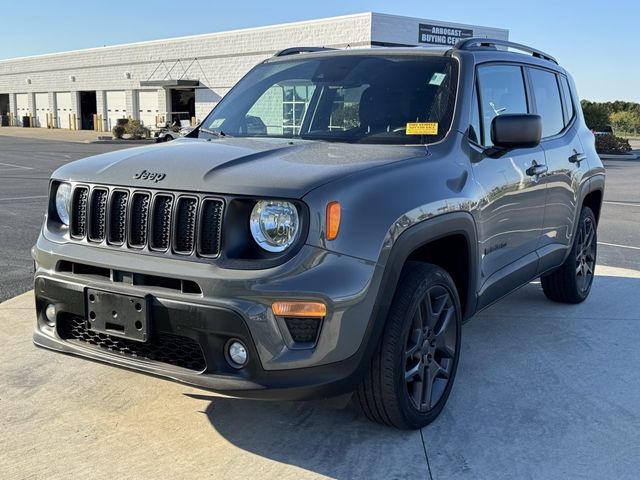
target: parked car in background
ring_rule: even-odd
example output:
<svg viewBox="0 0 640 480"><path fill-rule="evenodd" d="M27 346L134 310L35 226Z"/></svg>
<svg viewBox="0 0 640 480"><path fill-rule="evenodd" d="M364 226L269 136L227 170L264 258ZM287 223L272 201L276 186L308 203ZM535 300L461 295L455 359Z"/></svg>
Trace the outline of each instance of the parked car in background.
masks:
<svg viewBox="0 0 640 480"><path fill-rule="evenodd" d="M600 126L592 128L592 133L595 135L609 135L614 136L614 131L611 125L603 125L605 126Z"/></svg>

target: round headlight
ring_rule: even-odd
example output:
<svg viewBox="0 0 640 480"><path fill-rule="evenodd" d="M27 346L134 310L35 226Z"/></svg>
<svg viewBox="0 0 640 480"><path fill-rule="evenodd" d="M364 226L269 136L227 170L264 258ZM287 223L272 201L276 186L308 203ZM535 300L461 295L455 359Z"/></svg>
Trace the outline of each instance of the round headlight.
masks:
<svg viewBox="0 0 640 480"><path fill-rule="evenodd" d="M299 229L299 219L297 209L292 203L285 201L280 201L271 200L257 202L253 209L250 219L250 228L254 239L260 247L269 252L282 252L292 244L296 240Z"/></svg>
<svg viewBox="0 0 640 480"><path fill-rule="evenodd" d="M56 193L55 200L56 211L60 221L66 225L69 225L69 212L71 197L71 185L67 183L59 183Z"/></svg>

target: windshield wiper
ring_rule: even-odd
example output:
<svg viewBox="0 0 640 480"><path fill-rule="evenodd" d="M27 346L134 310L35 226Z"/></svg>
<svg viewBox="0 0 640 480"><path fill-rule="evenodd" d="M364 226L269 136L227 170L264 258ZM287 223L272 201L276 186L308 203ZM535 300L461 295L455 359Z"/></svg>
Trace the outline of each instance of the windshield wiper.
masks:
<svg viewBox="0 0 640 480"><path fill-rule="evenodd" d="M217 137L230 137L230 135L225 134L223 131L219 130L212 130L202 127L201 126L198 130L199 132L203 132Z"/></svg>

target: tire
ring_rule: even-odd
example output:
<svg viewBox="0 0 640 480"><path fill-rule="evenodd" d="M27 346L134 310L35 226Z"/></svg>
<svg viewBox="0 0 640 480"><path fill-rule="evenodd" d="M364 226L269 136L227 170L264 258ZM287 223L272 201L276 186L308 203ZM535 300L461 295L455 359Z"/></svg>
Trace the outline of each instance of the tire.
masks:
<svg viewBox="0 0 640 480"><path fill-rule="evenodd" d="M590 207L584 207L581 212L578 227L570 253L564 263L556 270L550 274L542 277L541 282L544 294L549 299L556 302L574 304L583 302L588 296L592 285L597 255L597 225L595 217Z"/></svg>
<svg viewBox="0 0 640 480"><path fill-rule="evenodd" d="M410 262L405 267L391 306L380 342L373 356L370 368L355 394L355 400L368 418L376 422L402 429L418 429L432 422L442 410L450 393L454 381L460 353L461 309L458 295L454 282L446 271L434 265ZM428 382L421 381L426 377Z"/></svg>

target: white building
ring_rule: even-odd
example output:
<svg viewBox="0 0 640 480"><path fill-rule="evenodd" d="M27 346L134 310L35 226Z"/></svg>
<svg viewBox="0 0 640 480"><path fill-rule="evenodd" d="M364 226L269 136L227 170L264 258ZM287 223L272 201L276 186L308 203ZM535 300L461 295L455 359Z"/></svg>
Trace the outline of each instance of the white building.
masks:
<svg viewBox="0 0 640 480"><path fill-rule="evenodd" d="M147 126L175 117L201 120L229 89L253 66L282 49L295 46L357 47L432 45L452 45L461 38L476 37L508 39L508 30L375 13L363 13L352 15L255 28L35 56L0 61L0 114L8 115L18 125L24 116L30 116L32 125L44 127L94 129L94 119L101 123L100 129L109 131L119 118L140 119Z"/></svg>

